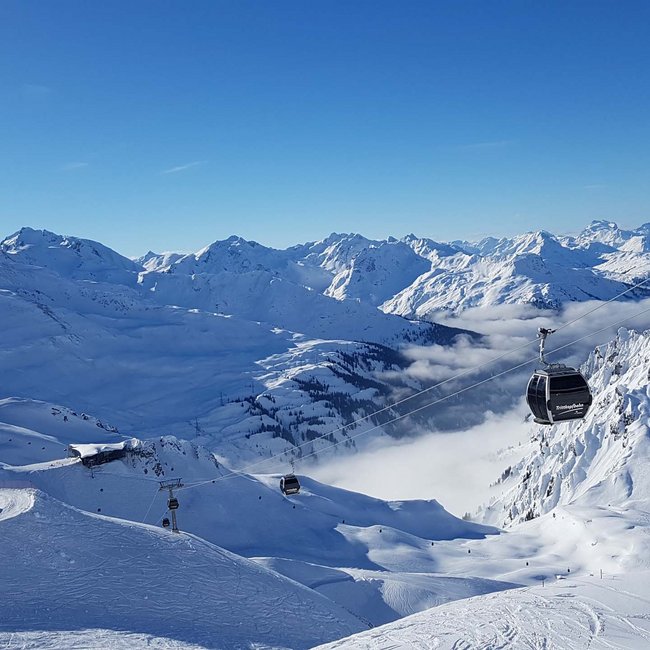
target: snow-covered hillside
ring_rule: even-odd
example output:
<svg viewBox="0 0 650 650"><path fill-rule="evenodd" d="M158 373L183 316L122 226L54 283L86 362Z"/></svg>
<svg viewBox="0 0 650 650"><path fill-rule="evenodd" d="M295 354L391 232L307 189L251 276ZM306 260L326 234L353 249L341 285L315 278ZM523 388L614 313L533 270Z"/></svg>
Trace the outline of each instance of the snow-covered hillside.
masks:
<svg viewBox="0 0 650 650"><path fill-rule="evenodd" d="M382 627L318 647L318 650L411 650L415 648L433 648L441 650L458 650L508 648L515 650L533 648L555 648L565 650L642 650L650 646L650 626L647 607L650 596L650 571L635 575L609 576L603 581L593 576L558 580L548 585L502 592L455 602L431 609Z"/></svg>
<svg viewBox="0 0 650 650"><path fill-rule="evenodd" d="M234 474L197 443L166 437L145 441L129 440L123 455L104 464L86 467L78 457L65 456L71 442L88 441L94 430L97 441L120 440L120 433L103 430L91 417L37 403L7 400L1 405L5 420L17 420L24 413L23 424L46 429L51 434L6 422L0 428L0 448L7 449L14 463L0 463L0 534L12 540L2 551L4 558L19 558L5 574L15 599L0 623L0 641L18 638L64 648L81 628L97 629L103 648L119 642L135 644L146 634L161 638L160 643L198 644L202 647L237 648L256 642L262 647L302 648L392 620L439 603L512 587L512 582L482 578L437 575L436 546L451 540L479 540L497 533L496 529L457 519L435 501L387 502L323 485L303 476L301 494L286 499L278 488L279 476ZM159 491L158 479L181 477L185 487L178 490L181 537L158 528L166 512L166 494ZM44 584L37 599L31 596L34 585L40 585L47 570L54 570L60 581ZM170 589L184 598L169 601ZM102 445L74 446L89 451Z"/></svg>
<svg viewBox="0 0 650 650"><path fill-rule="evenodd" d="M388 424L407 409L394 406L361 422L352 422L428 385L408 370L416 350L436 342L434 358L474 351L475 335L386 312L429 317L435 310L520 302L546 307L589 298L611 298L646 275L648 226L626 232L609 223L595 223L575 238L533 233L509 239L443 244L410 235L402 240L371 241L359 235L337 235L281 251L233 237L190 255L168 253L129 260L96 243L25 228L0 244L0 364L5 382L0 399L0 516L1 556L13 598L0 619L0 645L28 647L134 647L305 648L344 637L336 647L452 647L490 646L641 647L649 640L646 589L630 574L650 572L649 392L650 334L621 330L615 340L593 353L584 366L595 401L585 421L551 428L531 427L532 440L490 489L495 496L482 513L484 524L458 519L434 499L385 501L319 483L305 475L304 458L336 444L337 453L348 454L365 430L396 436L445 423L440 411ZM180 477L180 536L159 528L168 507L159 480ZM279 490L279 476L294 464L302 485L300 495L284 497ZM495 400L511 404L510 384L502 383L481 401L483 413ZM461 397L449 409L460 420L470 410ZM87 457L104 450L110 462L93 466ZM407 404L412 409L440 394L432 392Z"/></svg>
<svg viewBox="0 0 650 650"><path fill-rule="evenodd" d="M305 648L367 627L362 621L332 601L255 563L189 534L173 535L162 529L81 511L36 490L0 488L0 528L2 532L3 594L0 642L6 648L26 647L20 638L37 632L45 648L54 640L59 647L69 647L67 637L79 630L93 630L94 634L86 647L115 647L123 633L133 647L146 645L149 635L182 644L224 648L276 647Z"/></svg>
<svg viewBox="0 0 650 650"><path fill-rule="evenodd" d="M459 331L428 323L411 322L357 301L339 301L278 275L279 269L298 266L290 256L236 238L216 244L193 256L165 257L174 267L151 272L99 244L26 228L2 242L0 260L0 316L4 325L0 349L3 373L13 379L2 396L41 400L79 412L89 412L132 436L173 434L196 438L234 459L287 450L384 406L394 391L405 387L398 371L408 362L398 350L409 342L450 342ZM322 444L343 440L348 433L344 431ZM376 434L400 432L380 427ZM417 389L420 383L409 379L408 385Z"/></svg>

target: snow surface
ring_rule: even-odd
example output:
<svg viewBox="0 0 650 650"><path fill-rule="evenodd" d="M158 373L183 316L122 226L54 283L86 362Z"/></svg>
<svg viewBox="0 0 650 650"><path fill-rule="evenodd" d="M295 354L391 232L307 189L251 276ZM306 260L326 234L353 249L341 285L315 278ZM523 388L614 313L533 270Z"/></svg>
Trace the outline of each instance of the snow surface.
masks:
<svg viewBox="0 0 650 650"><path fill-rule="evenodd" d="M44 401L65 410L72 429L69 413L89 413L129 436L171 434L194 437L236 460L292 448L384 405L393 391L404 386L397 374L389 381L380 376L386 370L398 370L403 360L398 349L409 342L450 342L459 331L427 323L411 322L355 300L338 301L280 274L280 269L299 267L295 252L274 251L234 238L214 245L194 256L181 257L160 270L149 270L97 243L26 228L0 243L0 319L4 325L0 349L3 373L12 377L11 392L0 396ZM377 435L394 434L380 426Z"/></svg>
<svg viewBox="0 0 650 650"><path fill-rule="evenodd" d="M364 624L342 608L317 593L190 534L174 535L161 529L79 511L37 491L0 489L3 574L3 596L0 643L16 648L14 634L53 631L63 648L68 632L92 628L155 636L204 647L231 648L269 647L307 648L318 642L363 629ZM6 508L10 516L3 517Z"/></svg>
<svg viewBox="0 0 650 650"><path fill-rule="evenodd" d="M0 554L4 566L0 647L304 648L333 641L333 647L514 647L649 647L650 507L648 409L650 334L621 330L616 339L593 354L584 367L596 399L585 421L546 429L523 423L533 436L522 461L504 469L485 496L495 495L473 522L457 519L435 500L383 501L319 483L298 470L302 492L287 499L279 492L279 470L338 441L341 456L357 448L352 436L379 425L376 434L398 436L435 420L410 420L400 430L374 418L341 431L341 427L426 384L407 374L406 345L451 344L460 331L402 317L432 318L436 311L522 303L547 308L589 299L608 299L647 276L650 226L624 232L611 222L595 222L574 238L538 232L507 239L445 244L409 235L400 241L341 234L279 251L234 236L191 255L167 253L130 260L95 242L26 228L0 243L0 365L11 392L0 395ZM178 536L159 527L168 510L158 480L181 477ZM90 469L68 454L70 444L93 450L125 446L126 457ZM253 473L232 473L230 466L254 461ZM636 299L648 294L641 288L628 297Z"/></svg>
<svg viewBox="0 0 650 650"><path fill-rule="evenodd" d="M301 474L301 494L287 498L279 492L279 476L233 474L197 443L165 437L130 446L125 457L94 468L85 468L77 458L51 459L20 465L0 464L0 488L32 487L8 492L28 494L38 489L59 504L70 504L74 511L129 522L144 522L158 525L166 512L166 493L159 492L157 479L181 477L186 487L176 492L180 502L179 521L181 529L237 554L255 559L259 564L300 583L345 609L364 627L389 621L438 603L510 587L511 583L482 578L436 575L435 547L444 540L479 539L495 534L497 529L461 520L446 512L436 501L387 502L318 483ZM17 446L38 461L42 452L27 444L39 433L23 428L11 433ZM44 404L9 403L15 417L20 404L27 413L44 409ZM23 542L23 557L41 553L37 535L32 543ZM106 619L83 623L105 631L116 628ZM61 439L51 435L52 443L70 443L63 428ZM48 643L66 642L66 634L49 638ZM144 632L131 624L124 630L132 635ZM84 567L88 562L84 555L76 564ZM184 637L184 641L205 643L193 637ZM84 573L87 581L94 581L92 572ZM18 507L7 507L8 518ZM80 545L84 533L74 537ZM70 598L71 610L75 602L73 593ZM124 541L122 547L130 547L131 542ZM223 647L237 647L225 641ZM161 535L172 534L157 528Z"/></svg>
<svg viewBox="0 0 650 650"><path fill-rule="evenodd" d="M650 647L650 572L643 572L635 575L611 576L601 580L594 576L558 580L542 586L500 592L442 605L379 628L318 647L322 650L337 648L379 650L410 650L414 648L445 650L495 649L556 648L564 650L599 649L641 650Z"/></svg>

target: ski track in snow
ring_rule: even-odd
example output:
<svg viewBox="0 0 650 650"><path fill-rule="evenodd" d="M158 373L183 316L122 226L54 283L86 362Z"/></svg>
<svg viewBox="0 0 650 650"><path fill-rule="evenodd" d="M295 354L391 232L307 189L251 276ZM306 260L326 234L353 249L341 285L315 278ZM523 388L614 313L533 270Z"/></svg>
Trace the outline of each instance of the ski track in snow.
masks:
<svg viewBox="0 0 650 650"><path fill-rule="evenodd" d="M85 513L34 490L0 489L0 506L8 516L0 521L2 576L2 602L0 622L0 647L16 647L16 639L25 632L25 643L40 644L38 634L54 631L53 640L66 647L66 632L96 629L170 639L172 643L229 649L272 646L277 647L307 648L318 639L334 638L367 627L358 618L326 598L259 565L186 533L177 536L161 529L93 514Z"/></svg>
<svg viewBox="0 0 650 650"><path fill-rule="evenodd" d="M6 633L0 629L0 650L131 650L145 648L152 650L204 650L205 646L147 634L138 634L104 629L33 631L26 631Z"/></svg>
<svg viewBox="0 0 650 650"><path fill-rule="evenodd" d="M594 578L561 579L549 585L505 591L454 602L422 612L385 626L325 645L318 646L319 650L349 649L354 650L392 650L421 649L452 650L546 649L567 650L642 650L650 647L650 573L644 572L631 579L626 576L616 576L601 580ZM645 594L641 596L626 590L626 585Z"/></svg>

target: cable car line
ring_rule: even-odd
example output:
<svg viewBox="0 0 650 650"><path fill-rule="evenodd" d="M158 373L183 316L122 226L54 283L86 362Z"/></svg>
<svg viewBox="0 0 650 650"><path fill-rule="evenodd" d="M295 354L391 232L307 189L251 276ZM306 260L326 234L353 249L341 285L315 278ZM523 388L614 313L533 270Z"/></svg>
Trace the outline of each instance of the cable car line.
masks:
<svg viewBox="0 0 650 650"><path fill-rule="evenodd" d="M145 514L142 520L142 524L143 523L147 520L146 519L149 514L159 492L159 490L157 489Z"/></svg>
<svg viewBox="0 0 650 650"><path fill-rule="evenodd" d="M482 363L472 367L402 399L392 403L376 411L356 419L351 422L329 431L314 439L294 446L294 449L300 449L311 444L316 441L327 437L389 410L406 402L429 392L447 383L463 377L494 363L538 341L538 336L536 338L526 342ZM640 287L650 281L649 277L619 293L606 301L601 302L591 309L553 330L554 332L561 331L626 294ZM275 459L289 453L286 451L274 456L256 461L243 469L248 469ZM374 430L378 427L374 427L370 430Z"/></svg>
<svg viewBox="0 0 650 650"><path fill-rule="evenodd" d="M295 445L292 450L288 450L272 456L258 460L244 467L241 471L247 470L285 455L291 451L305 447L316 441L330 436L394 408L415 398L432 391L437 388L455 380L463 377L492 364L538 341L537 337L494 357L482 363L467 369L448 378L379 409L375 411L329 431L311 440ZM584 318L633 290L638 288L650 281L650 276L644 280L628 288L606 301L600 303L590 310L558 327L554 331L560 331Z"/></svg>
<svg viewBox="0 0 650 650"><path fill-rule="evenodd" d="M438 399L398 416L386 422L362 431L318 450L314 450L300 459L303 460L317 454L321 454L343 443L366 434L388 424L394 423L407 417L479 386L520 368L539 360L537 356L514 366ZM584 340L646 313L650 312L650 307L643 310L578 338L555 349L555 352L562 350ZM186 490L210 483L214 483L247 473L248 469L260 463L256 462L239 470L231 470L228 474L203 481L185 485L182 489ZM261 460L266 462L283 456L285 452ZM586 313L593 313L593 309Z"/></svg>

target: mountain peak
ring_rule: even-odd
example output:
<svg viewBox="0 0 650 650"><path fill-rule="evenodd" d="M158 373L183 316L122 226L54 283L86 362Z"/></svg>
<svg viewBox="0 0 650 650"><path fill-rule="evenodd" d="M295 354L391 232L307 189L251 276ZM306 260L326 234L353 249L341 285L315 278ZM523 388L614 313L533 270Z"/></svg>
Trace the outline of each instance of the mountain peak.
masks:
<svg viewBox="0 0 650 650"><path fill-rule="evenodd" d="M590 224L585 228L585 231L590 231L592 232L606 230L619 230L618 224L614 222L609 221L605 220L592 220Z"/></svg>
<svg viewBox="0 0 650 650"><path fill-rule="evenodd" d="M59 273L80 279L103 280L110 278L119 283L131 283L131 274L141 270L141 265L121 255L100 243L91 240L61 235L47 230L24 227L0 242L0 250L9 255L14 259L29 264L49 268ZM128 276L123 273L128 272Z"/></svg>
<svg viewBox="0 0 650 650"><path fill-rule="evenodd" d="M24 225L20 230L5 238L0 244L5 250L12 248L18 248L45 243L50 244L59 244L68 238L56 233L43 229L35 229Z"/></svg>

